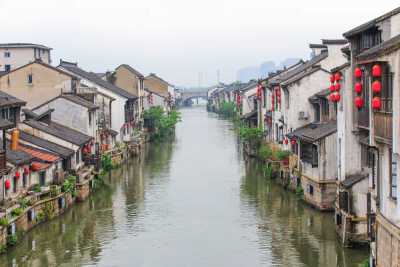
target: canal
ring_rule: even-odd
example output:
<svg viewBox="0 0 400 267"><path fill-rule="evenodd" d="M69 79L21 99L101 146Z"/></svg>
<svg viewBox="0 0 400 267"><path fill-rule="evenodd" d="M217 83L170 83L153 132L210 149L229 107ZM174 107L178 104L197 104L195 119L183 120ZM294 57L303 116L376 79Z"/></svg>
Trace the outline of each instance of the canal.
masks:
<svg viewBox="0 0 400 267"><path fill-rule="evenodd" d="M263 178L257 163L245 160L238 146L238 141L231 123L205 111L204 107L182 109L183 122L177 126L176 140L171 143L148 145L141 159L133 159L106 179L106 186L102 187L85 202L76 205L59 218L38 226L25 236L19 245L0 257L0 266L171 266L175 267L186 266L328 266L358 266L368 255L368 251L342 249L336 240L332 214L315 211L297 199L296 195L286 191L272 181Z"/></svg>

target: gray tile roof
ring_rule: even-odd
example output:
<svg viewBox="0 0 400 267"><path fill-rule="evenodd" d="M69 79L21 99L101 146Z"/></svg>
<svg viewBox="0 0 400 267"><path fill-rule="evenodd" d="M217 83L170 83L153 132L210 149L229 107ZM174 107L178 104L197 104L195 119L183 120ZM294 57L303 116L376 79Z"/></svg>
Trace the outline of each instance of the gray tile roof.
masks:
<svg viewBox="0 0 400 267"><path fill-rule="evenodd" d="M26 104L26 102L15 97L9 94L2 91L0 91L0 107L11 107L22 106Z"/></svg>
<svg viewBox="0 0 400 267"><path fill-rule="evenodd" d="M347 189L350 188L355 184L369 177L367 173L357 173L355 174L349 175L345 177L345 180L340 183Z"/></svg>
<svg viewBox="0 0 400 267"><path fill-rule="evenodd" d="M345 39L322 39L322 44L325 45L344 45L348 43L349 42Z"/></svg>
<svg viewBox="0 0 400 267"><path fill-rule="evenodd" d="M284 86L286 86L293 83L298 81L305 77L306 77L316 72L321 70L322 71L326 72L330 74L331 73L327 71L318 66L319 67L311 67L310 69L306 69L306 70L281 83Z"/></svg>
<svg viewBox="0 0 400 267"><path fill-rule="evenodd" d="M70 157L74 154L74 150L64 147L60 145L41 138L32 135L21 130L20 131L20 138L21 140L45 149L54 153L55 153L61 157L61 158L66 159Z"/></svg>
<svg viewBox="0 0 400 267"><path fill-rule="evenodd" d="M287 135L290 137L294 137L292 136L299 138L308 142L314 142L319 140L336 132L337 130L337 122L333 120L328 122L315 123L311 123L305 126L299 128Z"/></svg>
<svg viewBox="0 0 400 267"><path fill-rule="evenodd" d="M26 43L0 43L0 48L38 48L48 50L52 50L52 48L40 44Z"/></svg>
<svg viewBox="0 0 400 267"><path fill-rule="evenodd" d="M59 66L68 71L79 77L81 77L90 81L114 93L128 99L137 99L138 97L112 84L104 80L94 73L92 72L88 72L78 67L77 63L73 63L64 61L61 60Z"/></svg>
<svg viewBox="0 0 400 267"><path fill-rule="evenodd" d="M350 30L344 33L343 36L347 38L351 38L351 37L360 33L366 30L376 26L376 24L386 19L399 13L400 13L400 7L397 8L383 15L365 23Z"/></svg>
<svg viewBox="0 0 400 267"><path fill-rule="evenodd" d="M99 108L98 106L91 102L83 98L76 95L70 94L64 94L58 97L64 98L70 101L87 108L90 110L94 110Z"/></svg>
<svg viewBox="0 0 400 267"><path fill-rule="evenodd" d="M358 55L357 58L359 60L366 60L375 58L375 57L383 55L388 54L396 50L400 49L400 34L367 50Z"/></svg>
<svg viewBox="0 0 400 267"><path fill-rule="evenodd" d="M6 160L12 164L17 166L20 165L25 164L29 164L33 158L31 155L23 151L17 150L15 151L10 149L10 143L9 141L5 141L7 142L6 151ZM4 142L2 141L4 140L0 139L0 143Z"/></svg>
<svg viewBox="0 0 400 267"><path fill-rule="evenodd" d="M311 67L317 64L321 61L328 57L328 53L326 52L322 52L322 53L316 56L302 64L300 64L296 67L287 71L282 72L281 74L277 75L269 80L268 83L270 85L275 85L283 82L290 79Z"/></svg>
<svg viewBox="0 0 400 267"><path fill-rule="evenodd" d="M46 124L46 123L34 120L25 120L24 123L33 128L44 132L66 141L73 144L80 146L82 146L88 142L92 139L92 137L62 125L55 122L51 122L50 124Z"/></svg>

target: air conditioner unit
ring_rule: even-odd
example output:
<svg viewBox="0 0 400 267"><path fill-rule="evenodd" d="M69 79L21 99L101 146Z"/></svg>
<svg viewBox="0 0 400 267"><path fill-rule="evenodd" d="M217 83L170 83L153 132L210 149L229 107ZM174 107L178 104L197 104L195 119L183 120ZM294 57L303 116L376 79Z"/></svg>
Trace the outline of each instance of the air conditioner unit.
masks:
<svg viewBox="0 0 400 267"><path fill-rule="evenodd" d="M308 112L304 111L299 111L298 118L300 120L307 120L309 117Z"/></svg>

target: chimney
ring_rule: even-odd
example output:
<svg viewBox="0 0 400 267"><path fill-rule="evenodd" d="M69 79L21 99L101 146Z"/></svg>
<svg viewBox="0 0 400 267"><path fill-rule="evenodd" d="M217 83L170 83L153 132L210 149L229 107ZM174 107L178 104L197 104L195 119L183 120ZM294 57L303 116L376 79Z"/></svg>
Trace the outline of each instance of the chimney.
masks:
<svg viewBox="0 0 400 267"><path fill-rule="evenodd" d="M14 129L12 132L11 137L11 150L15 151L18 150L19 140L19 131L18 129Z"/></svg>

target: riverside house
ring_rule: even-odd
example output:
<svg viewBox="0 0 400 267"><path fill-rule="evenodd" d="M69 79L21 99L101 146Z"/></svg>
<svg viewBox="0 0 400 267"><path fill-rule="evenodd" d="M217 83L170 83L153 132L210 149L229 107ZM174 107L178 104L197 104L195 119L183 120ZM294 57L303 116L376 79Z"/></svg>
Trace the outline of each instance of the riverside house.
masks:
<svg viewBox="0 0 400 267"><path fill-rule="evenodd" d="M167 110L168 110L174 105L174 101L173 97L174 93L174 87L169 83L155 74L156 73L152 73L145 77L144 84L144 88L145 88L149 91L156 93L166 98L167 102L166 101Z"/></svg>
<svg viewBox="0 0 400 267"><path fill-rule="evenodd" d="M26 118L23 123L21 123L19 128L23 131L29 134L49 141L60 145L74 151L74 155L70 161L66 161L63 163L68 164L63 166L65 170L73 170L77 172L84 167L84 163L83 158L92 153L94 149L93 144L93 138L90 136L58 123L52 120L51 117L52 109L42 114L37 114L31 111L25 111Z"/></svg>
<svg viewBox="0 0 400 267"><path fill-rule="evenodd" d="M9 72L22 66L35 61L39 61L43 62L47 64L51 64L51 52L52 48L40 44L24 43L0 43L0 72Z"/></svg>
<svg viewBox="0 0 400 267"><path fill-rule="evenodd" d="M369 179L369 189L367 193L367 203L368 231L370 239L372 263L378 266L396 266L400 265L398 254L400 243L400 206L398 201L399 191L398 182L400 143L399 137L400 127L400 30L400 7L359 26L343 34L350 41L350 60L351 64L347 84L352 90L353 94L345 100L354 102L353 109L346 109L354 116L353 124L348 125L355 133L362 148L348 153L356 153L361 150L358 167L362 166L363 158L367 158ZM363 172L362 167L357 172Z"/></svg>
<svg viewBox="0 0 400 267"><path fill-rule="evenodd" d="M28 108L33 108L44 103L49 100L59 95L63 92L70 92L75 90L79 81L72 75L64 71L41 61L34 61L13 70L1 76L0 77L0 90L1 90L18 98L25 101Z"/></svg>
<svg viewBox="0 0 400 267"><path fill-rule="evenodd" d="M138 127L139 123L136 119L138 97L104 80L94 73L92 72L88 72L80 68L77 63L68 62L61 60L58 68L80 78L80 83L90 88L96 88L96 90L102 94L110 97L113 99L110 112L111 122L111 129L119 134L115 139L120 142L128 142L132 140L134 129Z"/></svg>
<svg viewBox="0 0 400 267"><path fill-rule="evenodd" d="M139 98L137 105L136 121L140 121L142 111L144 108L145 95L144 88L144 75L129 65L127 64L122 64L116 68L113 72L107 74L107 80L111 83L120 88L130 93Z"/></svg>
<svg viewBox="0 0 400 267"><path fill-rule="evenodd" d="M258 82L254 81L250 81L247 85L242 87L242 88L237 90L237 92L240 96L241 101L240 102L241 106L240 111L240 117L242 121L244 121L247 126L252 127L257 127L258 123L258 119L257 98Z"/></svg>

